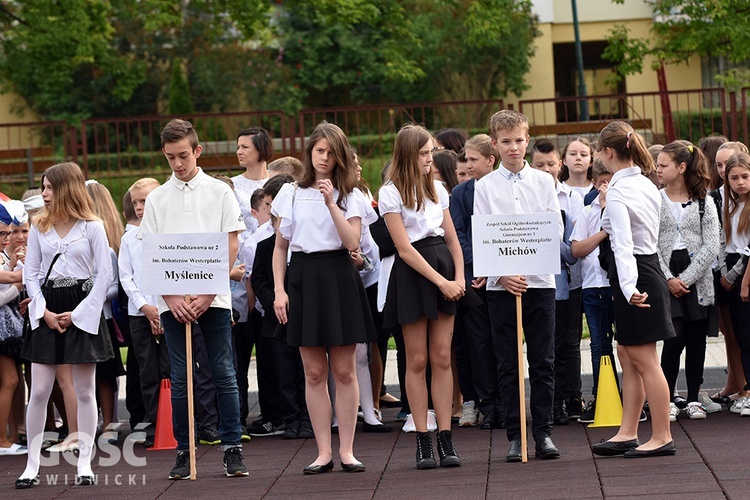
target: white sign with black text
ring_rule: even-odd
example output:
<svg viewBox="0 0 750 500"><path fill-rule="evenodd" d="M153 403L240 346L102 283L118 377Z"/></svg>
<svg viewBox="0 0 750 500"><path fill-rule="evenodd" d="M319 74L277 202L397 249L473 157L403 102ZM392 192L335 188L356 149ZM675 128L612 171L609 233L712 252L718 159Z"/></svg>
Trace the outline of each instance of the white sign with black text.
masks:
<svg viewBox="0 0 750 500"><path fill-rule="evenodd" d="M474 276L501 276L558 274L560 270L560 214L553 212L537 214L491 215L472 215L472 233Z"/></svg>
<svg viewBox="0 0 750 500"><path fill-rule="evenodd" d="M228 233L205 233L163 234L147 233L142 235L143 246L142 251L143 260L142 275L143 293L150 295L179 295L230 294L229 277Z"/></svg>

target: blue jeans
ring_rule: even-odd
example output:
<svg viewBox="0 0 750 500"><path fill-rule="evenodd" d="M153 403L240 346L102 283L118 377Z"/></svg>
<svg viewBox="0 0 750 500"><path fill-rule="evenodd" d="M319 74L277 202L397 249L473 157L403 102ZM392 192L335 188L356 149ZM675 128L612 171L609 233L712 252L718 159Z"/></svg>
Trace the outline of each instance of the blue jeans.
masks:
<svg viewBox="0 0 750 500"><path fill-rule="evenodd" d="M212 307L196 320L204 337L208 355L210 368L217 394L222 446L239 445L241 438L238 389L233 361L231 323L230 310ZM188 424L187 385L185 325L177 321L170 311L161 314L161 320L165 333L171 364L171 392L173 429L178 451L188 451L190 446Z"/></svg>
<svg viewBox="0 0 750 500"><path fill-rule="evenodd" d="M617 373L612 344L613 337L614 307L611 287L602 287L600 288L590 288L582 290L582 303L590 334L590 346L593 369L593 385L592 394L596 396L599 378L600 362L602 356L608 355L611 359L617 381Z"/></svg>

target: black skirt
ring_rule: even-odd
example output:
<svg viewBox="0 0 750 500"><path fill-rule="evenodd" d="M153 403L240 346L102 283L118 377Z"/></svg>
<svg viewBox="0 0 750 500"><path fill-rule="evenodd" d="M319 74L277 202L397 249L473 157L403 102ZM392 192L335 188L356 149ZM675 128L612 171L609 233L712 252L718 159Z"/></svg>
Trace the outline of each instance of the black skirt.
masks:
<svg viewBox="0 0 750 500"><path fill-rule="evenodd" d="M344 250L311 253L293 252L287 274L287 291L289 299L288 323L281 330L284 339L288 345L298 347L322 347L350 345L361 342L370 342L379 338L370 311L365 289L348 251Z"/></svg>
<svg viewBox="0 0 750 500"><path fill-rule="evenodd" d="M616 331L615 338L620 345L642 345L674 337L675 333L671 319L670 295L664 274L662 273L657 254L651 255L635 255L637 263L638 277L636 285L640 293L648 293L647 303L651 308L641 308L629 304L620 288L619 280L615 279L610 282L613 290L614 310Z"/></svg>
<svg viewBox="0 0 750 500"><path fill-rule="evenodd" d="M106 323L114 353L115 354L113 358L103 362L97 363L96 370L96 378L97 382L109 384L113 388L117 389L117 378L126 374L119 349L119 342L116 333L114 319L107 319Z"/></svg>
<svg viewBox="0 0 750 500"><path fill-rule="evenodd" d="M25 360L35 363L48 364L70 364L95 363L111 360L114 356L113 345L102 313L100 319L98 333L93 335L80 329L73 325L69 326L63 334L49 328L45 321L41 319L38 328L25 335L21 356ZM91 286L91 279L80 280L69 286L55 286L55 282L49 282L42 290L47 309L54 313L71 312L86 297Z"/></svg>
<svg viewBox="0 0 750 500"><path fill-rule="evenodd" d="M14 305L8 304L0 307L0 355L7 356L17 360L20 354L23 340L23 331L24 319L16 309Z"/></svg>
<svg viewBox="0 0 750 500"><path fill-rule="evenodd" d="M390 328L398 325L414 323L423 317L437 321L439 311L455 316L459 307L471 307L481 304L481 300L471 288L467 288L466 295L459 301L449 301L444 298L438 287L411 267L396 254L394 265L389 280L384 311L384 328ZM451 254L442 237L430 237L411 243L433 269L450 281L455 278L455 268Z"/></svg>
<svg viewBox="0 0 750 500"><path fill-rule="evenodd" d="M678 298L670 293L671 318L681 318L687 321L691 321L704 320L709 318L711 306L701 306L698 301L697 290L695 284L689 287L690 293ZM669 267L673 276L677 276L687 268L691 262L688 251L685 249L680 250L674 250L671 255Z"/></svg>

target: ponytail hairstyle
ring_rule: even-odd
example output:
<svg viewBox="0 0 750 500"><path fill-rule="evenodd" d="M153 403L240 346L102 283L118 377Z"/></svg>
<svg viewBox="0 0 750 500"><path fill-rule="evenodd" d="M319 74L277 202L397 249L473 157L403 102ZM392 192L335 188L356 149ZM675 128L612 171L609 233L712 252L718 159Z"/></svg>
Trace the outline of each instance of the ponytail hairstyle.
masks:
<svg viewBox="0 0 750 500"><path fill-rule="evenodd" d="M573 142L580 142L589 149L589 157L590 163L587 169L586 177L590 182L593 178L593 173L592 169L593 165L593 154L594 148L588 139L579 136L569 141L560 153L560 157L562 164L560 172L558 176L558 180L564 182L570 178L570 171L565 162L566 154L568 149Z"/></svg>
<svg viewBox="0 0 750 500"><path fill-rule="evenodd" d="M67 220L71 218L79 220L93 221L100 220L96 215L92 207L92 203L86 189L84 174L80 167L75 162L64 162L49 167L43 172L42 185L46 179L52 187L53 194L52 203L44 207L42 212L37 215L33 222L42 233L49 231L55 223Z"/></svg>
<svg viewBox="0 0 750 500"><path fill-rule="evenodd" d="M426 198L436 203L439 199L434 185L432 172L424 173L419 164L419 150L432 139L431 135L423 126L411 124L405 124L398 133L395 142L392 162L387 171L387 179L392 182L399 192L405 207L414 209L418 211L422 209Z"/></svg>
<svg viewBox="0 0 750 500"><path fill-rule="evenodd" d="M341 209L343 200L357 187L354 159L351 146L344 132L336 125L323 120L315 129L305 143L305 151L303 160L304 172L302 178L299 182L299 186L303 188L313 187L315 180L316 172L312 162L312 152L316 143L322 139L327 139L329 147L335 159L335 163L331 179L333 187L338 190L339 195L336 203Z"/></svg>
<svg viewBox="0 0 750 500"><path fill-rule="evenodd" d="M602 131L598 142L599 152L609 148L613 150L619 159L630 160L635 165L640 167L643 175L648 176L654 171L654 164L653 159L648 151L645 141L630 125L622 121L613 121L606 126Z"/></svg>
<svg viewBox="0 0 750 500"><path fill-rule="evenodd" d="M732 229L732 218L739 208L739 197L730 187L729 177L731 170L736 168L743 169L750 171L750 155L744 152L740 152L730 157L726 163L724 191L724 198L726 202L724 206L723 222L726 240L727 244L731 241ZM747 233L750 229L750 203L746 203L740 215L737 230L738 234Z"/></svg>
<svg viewBox="0 0 750 500"><path fill-rule="evenodd" d="M705 199L711 181L708 172L707 160L701 149L695 146L688 141L681 140L677 140L662 147L661 154L668 154L673 161L678 165L685 163L686 167L683 175L690 198L695 199Z"/></svg>

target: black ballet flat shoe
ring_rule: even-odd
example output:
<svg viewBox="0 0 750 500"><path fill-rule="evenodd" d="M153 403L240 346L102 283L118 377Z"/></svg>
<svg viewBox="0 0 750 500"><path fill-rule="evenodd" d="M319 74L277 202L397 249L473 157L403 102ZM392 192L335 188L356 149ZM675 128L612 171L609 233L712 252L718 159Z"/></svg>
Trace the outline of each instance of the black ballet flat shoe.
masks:
<svg viewBox="0 0 750 500"><path fill-rule="evenodd" d="M38 484L39 484L39 474L34 478L20 478L15 481L15 489L29 489Z"/></svg>
<svg viewBox="0 0 750 500"><path fill-rule="evenodd" d="M676 448L673 441L672 441L658 448L651 450L642 450L632 449L624 453L623 456L627 458L641 458L663 456L671 456L676 454Z"/></svg>
<svg viewBox="0 0 750 500"><path fill-rule="evenodd" d="M384 424L370 424L366 422L363 422L362 431L368 433L388 433L392 432L392 427Z"/></svg>
<svg viewBox="0 0 750 500"><path fill-rule="evenodd" d="M84 486L88 486L95 485L96 483L95 477L92 475L86 475L80 476L76 475L75 480L75 484L77 485Z"/></svg>
<svg viewBox="0 0 750 500"><path fill-rule="evenodd" d="M348 473L352 473L365 472L366 468L363 464L358 462L348 464L341 462L341 466L344 471Z"/></svg>
<svg viewBox="0 0 750 500"><path fill-rule="evenodd" d="M312 475L324 473L332 471L334 467L334 463L332 459L327 464L321 465L309 465L302 470L305 475Z"/></svg>
<svg viewBox="0 0 750 500"><path fill-rule="evenodd" d="M602 441L591 446L591 450L593 454L601 456L614 456L621 455L641 445L638 439L632 439L634 440L620 441Z"/></svg>

